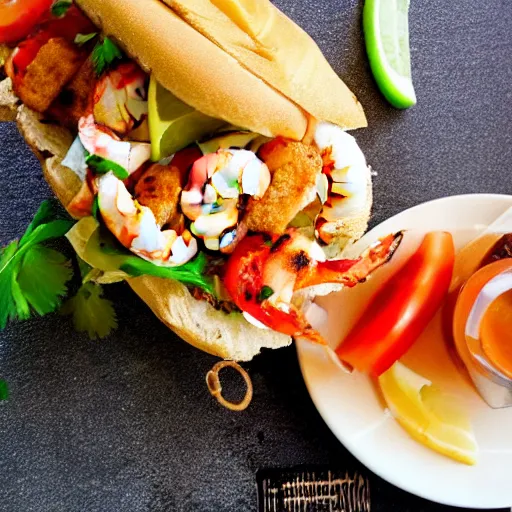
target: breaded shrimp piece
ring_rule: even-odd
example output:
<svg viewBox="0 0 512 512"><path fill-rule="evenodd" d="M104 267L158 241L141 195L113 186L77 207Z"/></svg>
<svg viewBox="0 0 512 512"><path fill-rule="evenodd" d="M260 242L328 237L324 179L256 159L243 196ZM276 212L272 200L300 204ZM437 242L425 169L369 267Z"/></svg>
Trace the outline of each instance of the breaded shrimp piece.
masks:
<svg viewBox="0 0 512 512"><path fill-rule="evenodd" d="M45 112L60 93L64 87L74 76L79 70L88 55L76 45L63 38L58 37L51 39L41 47L34 60L28 65L26 72L15 91L25 105L38 112Z"/></svg>
<svg viewBox="0 0 512 512"><path fill-rule="evenodd" d="M89 99L96 82L96 76L91 59L87 59L82 65L79 71L73 78L64 88L50 107L49 114L64 124L75 130L79 120L85 114L89 103Z"/></svg>
<svg viewBox="0 0 512 512"><path fill-rule="evenodd" d="M176 167L169 165L165 166L158 164L152 164L143 174L135 186L135 198L141 205L149 207L152 211L159 226L167 226L172 229L175 229L182 224L182 215L179 210L179 202L180 194L182 189L180 172Z"/></svg>
<svg viewBox="0 0 512 512"><path fill-rule="evenodd" d="M280 234L284 232L288 225L301 210L314 200L317 176L322 170L322 159L315 148L298 142L287 141L283 139L275 139L261 148L259 155L269 168L272 177L271 183L263 197L259 200L250 199L247 205L244 217L242 221L247 230L272 234Z"/></svg>

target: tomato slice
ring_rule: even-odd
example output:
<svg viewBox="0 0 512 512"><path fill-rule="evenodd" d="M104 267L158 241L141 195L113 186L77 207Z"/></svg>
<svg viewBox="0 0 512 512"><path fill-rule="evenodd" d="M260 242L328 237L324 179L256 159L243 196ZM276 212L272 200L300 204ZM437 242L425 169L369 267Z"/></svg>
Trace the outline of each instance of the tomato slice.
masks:
<svg viewBox="0 0 512 512"><path fill-rule="evenodd" d="M0 43L13 43L27 37L44 16L44 14L49 12L53 0L5 0L0 3Z"/></svg>
<svg viewBox="0 0 512 512"><path fill-rule="evenodd" d="M390 278L372 298L361 318L336 351L341 360L352 365L355 369L377 376L383 373L409 349L435 315L448 291L452 276L455 250L451 234L446 232L431 232L426 235L419 248L398 272Z"/></svg>

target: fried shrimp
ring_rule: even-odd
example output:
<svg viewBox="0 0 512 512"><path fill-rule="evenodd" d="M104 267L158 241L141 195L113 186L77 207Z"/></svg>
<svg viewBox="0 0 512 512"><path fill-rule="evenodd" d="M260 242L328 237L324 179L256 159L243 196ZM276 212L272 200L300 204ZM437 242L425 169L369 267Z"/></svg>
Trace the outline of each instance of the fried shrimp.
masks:
<svg viewBox="0 0 512 512"><path fill-rule="evenodd" d="M245 215L242 221L248 231L262 232L272 234L279 234L284 232L297 213L314 200L316 188L316 180L322 169L322 160L316 149L298 142L292 142L281 139L276 139L261 148L259 154L268 167L272 177L271 183L263 197L259 200L250 199L245 210Z"/></svg>
<svg viewBox="0 0 512 512"><path fill-rule="evenodd" d="M67 83L71 80L81 67L87 55L75 45L64 38L58 37L51 39L41 47L34 60L30 63L22 80L11 77L17 83L16 92L27 106L39 112L43 112L47 110Z"/></svg>
<svg viewBox="0 0 512 512"><path fill-rule="evenodd" d="M181 191L181 178L179 169L170 165L153 164L146 170L137 183L135 187L135 197L141 205L146 206L151 209L155 217L157 223L160 227L165 226L175 229L182 223L183 217L179 210L179 202Z"/></svg>
<svg viewBox="0 0 512 512"><path fill-rule="evenodd" d="M87 59L82 65L79 71L73 78L64 88L50 107L49 114L65 125L75 130L79 120L86 112L88 105L90 96L95 84L96 77L93 65L91 60Z"/></svg>

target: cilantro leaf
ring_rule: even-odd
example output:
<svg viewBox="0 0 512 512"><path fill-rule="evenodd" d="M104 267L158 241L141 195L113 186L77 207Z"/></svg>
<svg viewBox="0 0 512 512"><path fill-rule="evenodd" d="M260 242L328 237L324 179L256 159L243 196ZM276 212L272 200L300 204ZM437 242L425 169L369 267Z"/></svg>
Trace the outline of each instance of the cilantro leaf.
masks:
<svg viewBox="0 0 512 512"><path fill-rule="evenodd" d="M32 221L27 228L23 236L20 241L20 244L23 244L36 228L45 223L52 220L56 219L57 214L54 202L50 200L45 200L40 206L34 217Z"/></svg>
<svg viewBox="0 0 512 512"><path fill-rule="evenodd" d="M16 308L16 316L18 320L25 320L29 319L31 315L30 306L26 298L24 297L23 292L17 279L18 275L16 270L12 273L11 280L11 292Z"/></svg>
<svg viewBox="0 0 512 512"><path fill-rule="evenodd" d="M58 1L54 2L51 8L51 12L53 16L58 17L63 17L71 6L73 1L69 0L56 0Z"/></svg>
<svg viewBox="0 0 512 512"><path fill-rule="evenodd" d="M112 40L105 36L103 42L98 42L93 50L91 58L97 75L100 76L114 61L123 57L122 53Z"/></svg>
<svg viewBox="0 0 512 512"><path fill-rule="evenodd" d="M75 36L74 43L78 45L79 46L81 46L95 38L98 34L97 32L93 32L88 34L83 34L79 33Z"/></svg>
<svg viewBox="0 0 512 512"><path fill-rule="evenodd" d="M6 381L2 379L0 379L0 401L4 401L8 399L9 395L8 385Z"/></svg>
<svg viewBox="0 0 512 512"><path fill-rule="evenodd" d="M72 315L75 328L78 332L87 332L91 339L103 338L109 335L117 326L117 317L113 305L111 301L103 298L103 290L101 286L90 281L82 285L77 294L62 306L61 313L65 315Z"/></svg>
<svg viewBox="0 0 512 512"><path fill-rule="evenodd" d="M46 241L63 236L72 226L74 222L62 220L51 220L54 216L53 205L49 202L44 202L36 214L20 241L15 241L8 245L0 254L0 329L4 329L8 322L17 318L21 320L29 319L33 311L41 315L55 310L60 304L61 297L66 291L65 283L71 278L71 272L64 257L55 251L39 245Z"/></svg>
<svg viewBox="0 0 512 512"><path fill-rule="evenodd" d="M72 278L73 273L68 261L61 253L43 246L37 245L28 250L24 258L17 280L22 291L24 297L32 309L42 316L51 312L58 308L61 302L61 297L65 295L67 291L66 283Z"/></svg>
<svg viewBox="0 0 512 512"><path fill-rule="evenodd" d="M100 174L105 174L112 171L115 176L120 180L124 180L129 177L129 173L120 165L112 161L96 155L89 154L86 158L86 163L95 173Z"/></svg>
<svg viewBox="0 0 512 512"><path fill-rule="evenodd" d="M20 242L20 248L24 248L47 241L51 239L59 238L65 235L73 225L73 221L65 220L55 220L36 227L28 237L24 236Z"/></svg>
<svg viewBox="0 0 512 512"><path fill-rule="evenodd" d="M12 293L4 293L3 290L10 290L12 286L12 274L4 270L8 268L18 248L18 242L14 241L3 250L0 259L0 329L5 328L7 322L15 318L16 316L16 303Z"/></svg>

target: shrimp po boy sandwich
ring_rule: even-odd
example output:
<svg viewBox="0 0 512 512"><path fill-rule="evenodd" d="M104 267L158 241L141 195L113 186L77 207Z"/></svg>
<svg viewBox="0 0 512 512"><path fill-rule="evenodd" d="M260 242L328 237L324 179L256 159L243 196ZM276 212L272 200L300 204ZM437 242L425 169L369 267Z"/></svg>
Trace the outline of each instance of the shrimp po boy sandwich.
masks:
<svg viewBox="0 0 512 512"><path fill-rule="evenodd" d="M343 286L354 286L389 259L399 242L399 235L390 235L353 260L338 259L344 246L359 238L366 229L372 201L370 172L359 146L346 131L366 126L364 111L354 95L337 76L311 38L267 0L84 0L68 1L26 0L24 8L11 7L0 26L5 78L0 84L0 114L4 120L15 118L22 133L40 159L46 179L76 223L67 236L79 256L109 280L124 279L162 321L187 342L226 359L249 360L264 347L276 348L288 345L295 336L324 342L308 321L307 308L313 297Z"/></svg>

